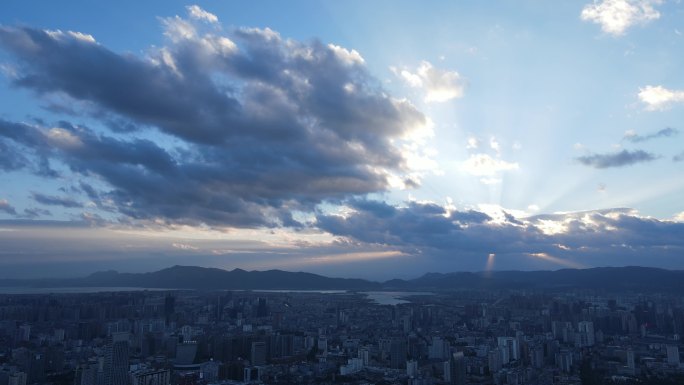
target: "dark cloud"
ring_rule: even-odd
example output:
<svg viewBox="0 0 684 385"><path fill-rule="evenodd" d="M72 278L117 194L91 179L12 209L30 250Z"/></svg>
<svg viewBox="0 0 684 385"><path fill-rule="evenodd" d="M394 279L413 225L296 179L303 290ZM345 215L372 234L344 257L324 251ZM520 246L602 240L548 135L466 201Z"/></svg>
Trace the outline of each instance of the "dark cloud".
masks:
<svg viewBox="0 0 684 385"><path fill-rule="evenodd" d="M405 158L394 143L427 122L425 116L407 101L391 98L368 72L358 53L316 41L305 43L284 39L269 29L238 29L224 36L196 33L183 37L172 35L177 19L165 19L170 44L144 57L114 52L78 34L0 26L0 46L17 58L18 73L13 85L32 90L48 98L56 94L88 105L87 117L96 117L113 132L111 136L67 123L52 128L0 121L0 137L35 151L35 170L45 176L57 176L50 162L60 162L85 178L95 177L107 185L83 191L98 205L106 201L121 213L135 219L151 219L181 223L244 227L301 225L293 218L293 211L312 211L322 202L335 202L388 189L388 175L408 176ZM160 137L174 136L174 140L156 141L139 137L141 127L155 127Z"/></svg>
<svg viewBox="0 0 684 385"><path fill-rule="evenodd" d="M27 166L29 163L28 159L14 146L8 141L0 139L0 170L7 171L13 171L21 169Z"/></svg>
<svg viewBox="0 0 684 385"><path fill-rule="evenodd" d="M49 158L52 152L49 142L42 133L34 129L34 127L24 123L16 123L0 119L0 151L0 167L6 171L11 171L23 169L27 169L32 171L38 175L50 178L55 178L60 175L51 167Z"/></svg>
<svg viewBox="0 0 684 385"><path fill-rule="evenodd" d="M26 208L28 209L24 209L22 217L28 218L30 219L43 217L48 216L52 216L52 214L49 210L38 208Z"/></svg>
<svg viewBox="0 0 684 385"><path fill-rule="evenodd" d="M42 193L32 192L32 199L37 202L46 205L57 206L61 206L67 208L78 208L83 207L82 203L68 197L62 197L43 194Z"/></svg>
<svg viewBox="0 0 684 385"><path fill-rule="evenodd" d="M611 257L620 256L641 264L653 264L668 265L668 258L679 256L684 250L684 223L673 222L641 217L629 209L614 209L518 218L502 210L500 220L495 220L489 215L474 210L449 212L441 206L429 203L412 203L400 208L382 208L385 203L375 202L374 204L352 205L354 211L345 216L320 214L316 220L319 227L335 235L371 244L398 246L408 253L426 256L425 263L429 263L432 256L434 263L451 264L468 269L479 268L471 264L490 254L524 257L541 253L558 258L556 262L567 267L585 264L589 266L610 263Z"/></svg>
<svg viewBox="0 0 684 385"><path fill-rule="evenodd" d="M17 214L16 210L8 201L4 199L0 199L0 212L4 212L4 213L12 215L16 215Z"/></svg>
<svg viewBox="0 0 684 385"><path fill-rule="evenodd" d="M588 166L599 169L617 167L622 167L654 160L659 158L655 155L642 150L628 151L630 150L623 150L619 152L607 154L595 154L577 157L576 160L585 165Z"/></svg>
<svg viewBox="0 0 684 385"><path fill-rule="evenodd" d="M684 152L683 152L679 154L674 156L673 159L673 161L677 162L684 161Z"/></svg>
<svg viewBox="0 0 684 385"><path fill-rule="evenodd" d="M678 134L680 131L674 128L668 127L651 134L643 135L639 135L631 132L625 135L623 139L629 141L633 143L638 143L647 141L653 139L660 138L671 137Z"/></svg>
<svg viewBox="0 0 684 385"><path fill-rule="evenodd" d="M483 223L492 220L490 216L484 213L478 211L472 210L465 211L455 211L451 213L450 217L457 222L462 223Z"/></svg>

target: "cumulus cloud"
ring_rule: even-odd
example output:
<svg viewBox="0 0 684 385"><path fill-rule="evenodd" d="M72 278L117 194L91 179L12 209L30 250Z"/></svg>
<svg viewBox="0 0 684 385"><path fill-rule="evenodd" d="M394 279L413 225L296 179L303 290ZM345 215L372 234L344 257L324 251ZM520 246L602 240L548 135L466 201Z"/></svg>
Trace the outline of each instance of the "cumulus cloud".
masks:
<svg viewBox="0 0 684 385"><path fill-rule="evenodd" d="M599 169L618 167L622 167L652 161L658 158L657 156L648 152L641 150L630 151L628 150L623 150L619 152L604 154L596 154L581 156L576 158L577 161L584 165Z"/></svg>
<svg viewBox="0 0 684 385"><path fill-rule="evenodd" d="M428 126L428 119L408 101L391 97L368 72L360 54L356 51L315 41L303 42L285 39L272 29L236 29L220 35L217 28L206 34L195 24L212 18L191 7L189 19L177 17L162 19L169 43L142 56L115 52L100 44L71 34L56 34L32 28L0 27L0 47L15 58L16 77L11 80L15 86L28 89L51 101L55 94L97 111L106 128L113 119L127 124L125 130L115 129L113 134L63 121L55 127L0 121L0 145L29 157L32 170L42 175L57 177L50 163L59 163L82 179L98 179L95 203L108 202L109 207L130 219L234 227L299 226L292 213L299 211L311 212L320 204L387 190L394 179L416 182L407 148L423 154L419 148L405 144ZM0 166L4 169L27 167L10 161L2 151ZM152 127L155 131L142 133L142 127Z"/></svg>
<svg viewBox="0 0 684 385"><path fill-rule="evenodd" d="M185 8L188 10L189 15L192 19L201 20L211 23L217 23L219 18L215 15L201 8L197 5L192 5Z"/></svg>
<svg viewBox="0 0 684 385"><path fill-rule="evenodd" d="M465 82L458 72L445 70L436 68L428 61L423 61L419 67L413 72L407 69L400 70L396 68L391 68L393 72L403 80L410 87L423 89L425 95L424 99L426 103L434 102L445 102L453 99L462 97L465 89Z"/></svg>
<svg viewBox="0 0 684 385"><path fill-rule="evenodd" d="M676 155L673 157L673 161L678 162L684 161L684 152L679 153L681 154Z"/></svg>
<svg viewBox="0 0 684 385"><path fill-rule="evenodd" d="M638 96L641 102L642 102L646 105L646 109L650 111L665 110L671 107L673 104L684 103L684 91L680 90L673 90L667 89L662 86L653 86L649 85L640 89Z"/></svg>
<svg viewBox="0 0 684 385"><path fill-rule="evenodd" d="M461 170L469 174L476 176L494 176L504 171L515 170L519 168L518 163L509 162L499 159L494 158L487 154L481 153L471 155L468 159L461 164Z"/></svg>
<svg viewBox="0 0 684 385"><path fill-rule="evenodd" d="M671 137L677 135L680 131L674 128L668 127L657 131L657 132L645 135L638 135L635 131L631 130L626 132L623 139L629 141L633 143L638 143L648 141L653 139Z"/></svg>
<svg viewBox="0 0 684 385"><path fill-rule="evenodd" d="M592 4L588 4L583 8L580 16L582 20L600 24L603 31L614 36L619 36L624 34L626 30L635 25L642 24L642 25L659 18L660 14L655 7L661 3L661 0L604 0L599 2L595 0Z"/></svg>

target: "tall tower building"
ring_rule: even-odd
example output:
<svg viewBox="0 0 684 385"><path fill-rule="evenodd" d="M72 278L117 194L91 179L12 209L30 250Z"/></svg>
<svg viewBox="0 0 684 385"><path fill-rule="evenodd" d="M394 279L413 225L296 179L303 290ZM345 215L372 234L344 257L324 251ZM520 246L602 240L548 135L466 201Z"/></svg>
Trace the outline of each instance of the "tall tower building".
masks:
<svg viewBox="0 0 684 385"><path fill-rule="evenodd" d="M404 368L406 364L407 350L407 344L405 339L401 338L394 338L391 343L390 350L390 367L394 369L400 369Z"/></svg>
<svg viewBox="0 0 684 385"><path fill-rule="evenodd" d="M668 365L675 366L679 366L680 364L679 349L677 345L669 345L666 347L667 355L667 359Z"/></svg>
<svg viewBox="0 0 684 385"><path fill-rule="evenodd" d="M589 321L583 321L578 323L578 333L576 336L576 345L579 347L589 347L595 345L595 338L594 327L593 322Z"/></svg>
<svg viewBox="0 0 684 385"><path fill-rule="evenodd" d="M125 332L121 333L113 333L105 349L104 366L104 385L129 385L129 334Z"/></svg>
<svg viewBox="0 0 684 385"><path fill-rule="evenodd" d="M465 385L467 380L466 371L466 365L465 358L463 352L455 352L452 356L449 362L450 372L450 384L455 385Z"/></svg>

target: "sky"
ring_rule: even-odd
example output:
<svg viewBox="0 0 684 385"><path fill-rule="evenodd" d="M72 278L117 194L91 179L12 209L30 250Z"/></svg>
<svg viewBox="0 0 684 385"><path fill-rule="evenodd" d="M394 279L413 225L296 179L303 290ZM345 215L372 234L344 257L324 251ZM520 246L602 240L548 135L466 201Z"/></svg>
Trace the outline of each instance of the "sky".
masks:
<svg viewBox="0 0 684 385"><path fill-rule="evenodd" d="M50 2L7 0L0 8L0 278L81 276L100 270L151 271L178 264L254 270L278 269L371 279L414 278L428 272L555 269L638 265L684 270L684 5L679 0L519 1L360 1Z"/></svg>

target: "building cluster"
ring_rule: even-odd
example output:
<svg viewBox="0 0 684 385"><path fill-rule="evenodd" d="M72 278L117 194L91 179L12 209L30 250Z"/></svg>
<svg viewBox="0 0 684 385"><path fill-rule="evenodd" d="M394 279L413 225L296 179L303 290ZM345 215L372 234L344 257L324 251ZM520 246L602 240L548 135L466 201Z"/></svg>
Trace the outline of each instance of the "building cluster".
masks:
<svg viewBox="0 0 684 385"><path fill-rule="evenodd" d="M684 330L684 300L677 295L626 293L620 294L573 291L541 292L514 290L474 290L443 293L395 293L407 300L388 304L375 301L369 293L345 292L260 292L138 291L29 295L0 295L0 385L55 384L93 385L248 384L391 384L422 385L457 384L521 384L684 383L680 336Z"/></svg>

